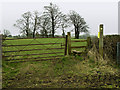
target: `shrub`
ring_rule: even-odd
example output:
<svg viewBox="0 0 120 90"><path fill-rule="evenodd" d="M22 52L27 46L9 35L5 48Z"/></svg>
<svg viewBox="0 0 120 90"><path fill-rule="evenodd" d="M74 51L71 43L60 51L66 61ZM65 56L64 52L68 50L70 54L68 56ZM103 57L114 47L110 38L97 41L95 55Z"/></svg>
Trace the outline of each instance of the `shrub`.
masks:
<svg viewBox="0 0 120 90"><path fill-rule="evenodd" d="M106 54L110 60L115 60L116 62L116 56L117 52L116 54L117 50L117 42L120 42L120 35L106 35L105 37L104 35L103 42L103 46L104 54ZM99 49L99 39L97 37L93 37L95 38L92 38L92 45L95 45L98 51Z"/></svg>

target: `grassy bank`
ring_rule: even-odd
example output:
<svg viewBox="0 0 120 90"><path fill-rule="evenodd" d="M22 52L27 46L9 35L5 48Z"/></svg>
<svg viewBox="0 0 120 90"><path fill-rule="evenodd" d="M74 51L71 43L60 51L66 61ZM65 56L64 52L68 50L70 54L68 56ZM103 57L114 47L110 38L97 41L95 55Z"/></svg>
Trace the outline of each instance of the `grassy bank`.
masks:
<svg viewBox="0 0 120 90"><path fill-rule="evenodd" d="M95 56L94 50L90 50L92 51L89 51L87 57L78 56L74 57L75 56L68 57L64 57L61 59L54 61L46 61L34 62L18 63L10 64L6 62L3 62L3 87L19 88L120 88L120 81L119 68L108 60L107 59L107 58L103 60L103 59L98 56L98 58L95 57L94 54Z"/></svg>

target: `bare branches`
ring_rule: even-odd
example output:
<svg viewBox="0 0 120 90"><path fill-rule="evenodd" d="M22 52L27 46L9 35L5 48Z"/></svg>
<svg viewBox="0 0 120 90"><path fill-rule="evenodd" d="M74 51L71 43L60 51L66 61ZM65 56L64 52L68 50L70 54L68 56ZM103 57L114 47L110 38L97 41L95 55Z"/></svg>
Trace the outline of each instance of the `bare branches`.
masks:
<svg viewBox="0 0 120 90"><path fill-rule="evenodd" d="M52 34L52 37L54 37L55 31L55 29L56 31L58 27L59 28L61 20L62 15L62 11L61 13L57 5L55 4L50 3L50 5L48 6L44 6L45 11L44 12L44 16L50 19L50 23L51 25L49 26L53 26L51 28L52 32L51 30Z"/></svg>
<svg viewBox="0 0 120 90"><path fill-rule="evenodd" d="M70 11L69 15L68 15L70 19L72 24L74 25L75 33L75 38L78 39L79 37L80 32L88 32L88 28L89 28L84 19L84 18L81 17L78 13L74 11Z"/></svg>
<svg viewBox="0 0 120 90"><path fill-rule="evenodd" d="M48 37L50 34L53 38L55 34L58 29L61 29L63 33L62 34L64 38L65 34L65 30L66 28L71 26L71 23L74 27L75 33L75 38L79 38L80 31L81 32L88 32L88 28L89 28L84 19L84 18L81 17L78 13L74 11L69 11L71 12L67 15L63 14L60 10L58 6L55 4L50 3L48 6L44 6L44 12L40 15L41 14L37 11L32 12L34 13L29 12L29 11L21 15L23 16L15 22L17 23L13 25L18 28L19 28L21 33L25 34L27 37L31 37L31 35L34 39L35 37L35 35L41 35L45 37Z"/></svg>

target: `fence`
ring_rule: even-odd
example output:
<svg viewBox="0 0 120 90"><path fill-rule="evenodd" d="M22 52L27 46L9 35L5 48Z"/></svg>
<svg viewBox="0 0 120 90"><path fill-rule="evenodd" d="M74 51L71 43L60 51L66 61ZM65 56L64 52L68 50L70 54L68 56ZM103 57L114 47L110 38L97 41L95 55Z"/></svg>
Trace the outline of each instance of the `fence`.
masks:
<svg viewBox="0 0 120 90"><path fill-rule="evenodd" d="M88 49L92 48L91 47L91 38L89 37L88 36L87 40L71 40L71 34L69 31L66 36L65 45L64 44L65 48L65 55L78 54L80 54L87 53ZM86 45L74 46L70 45L74 42L85 42L88 44ZM74 49L75 49L78 48L76 49L80 48L78 49L84 48L85 50L81 52L82 51L71 50Z"/></svg>
<svg viewBox="0 0 120 90"><path fill-rule="evenodd" d="M59 59L64 56L66 55L70 55L72 54L72 50L73 48L76 49L84 48L85 50L84 52L80 52L80 54L86 52L87 48L88 49L90 45L90 40L91 40L89 36L87 40L71 40L70 32L68 32L68 36L67 34L65 38L37 38L33 39L29 38L23 39L24 38L14 39L4 39L3 46L2 44L3 52L3 58L5 61L14 62L22 62L33 61L50 60L54 60ZM81 44L81 46L72 46L71 43L75 43L75 45L76 45L77 42L85 42L88 44L83 46ZM58 41L53 41L56 39ZM48 42L51 41L53 42ZM46 43L43 43L44 42Z"/></svg>
<svg viewBox="0 0 120 90"><path fill-rule="evenodd" d="M64 56L64 48L62 47L61 46L62 43L60 42L55 42L49 43L51 42L46 42L44 41L45 39L46 38L42 38L40 39L44 39L43 40L45 43L39 41L39 39L5 39L5 40L2 46L3 50L3 58L5 61L20 62L25 62L29 60L30 61L34 61L49 60L58 59L63 56ZM50 39L51 38L47 38L46 40ZM25 43L28 42L30 43ZM11 42L13 43L10 43Z"/></svg>

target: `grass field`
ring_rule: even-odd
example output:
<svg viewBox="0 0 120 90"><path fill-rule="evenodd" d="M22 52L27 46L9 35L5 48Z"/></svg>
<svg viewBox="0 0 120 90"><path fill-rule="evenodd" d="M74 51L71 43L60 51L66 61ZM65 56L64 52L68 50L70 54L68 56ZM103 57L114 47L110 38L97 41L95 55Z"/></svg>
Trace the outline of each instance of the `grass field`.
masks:
<svg viewBox="0 0 120 90"><path fill-rule="evenodd" d="M87 56L64 56L60 58L62 59L47 61L32 62L16 63L10 63L6 61L5 62L3 58L2 67L2 76L3 80L2 85L3 88L120 88L120 70L113 62L111 63L107 58L105 59L100 58L97 52L91 49L88 53ZM42 43L51 43L55 42L60 43L64 43L65 40L61 38L59 39L55 38L47 39L49 38L46 38L42 39L38 39L34 40L30 39L22 40L9 40L4 42L4 44L14 45L19 44L29 44L30 42L35 44ZM55 48L60 48L61 46L61 44L60 45L32 46L22 47L17 47L17 48L13 47L3 48L3 51L7 50L15 50L18 48L18 50L24 48L25 51L25 49L46 48L51 47L51 46ZM34 53L53 52L60 52L60 50L47 51L45 50L43 51L35 51L27 52L9 53L9 55L14 54L23 54ZM79 46L86 45L86 43L80 43L76 42L78 43L72 43L72 46ZM60 54L64 55L64 49L63 48L62 53ZM15 57L18 58L22 58L20 57ZM78 49L81 50L83 49ZM52 54L55 55L57 54ZM42 55L45 56L47 55ZM38 56L33 56L36 57Z"/></svg>

